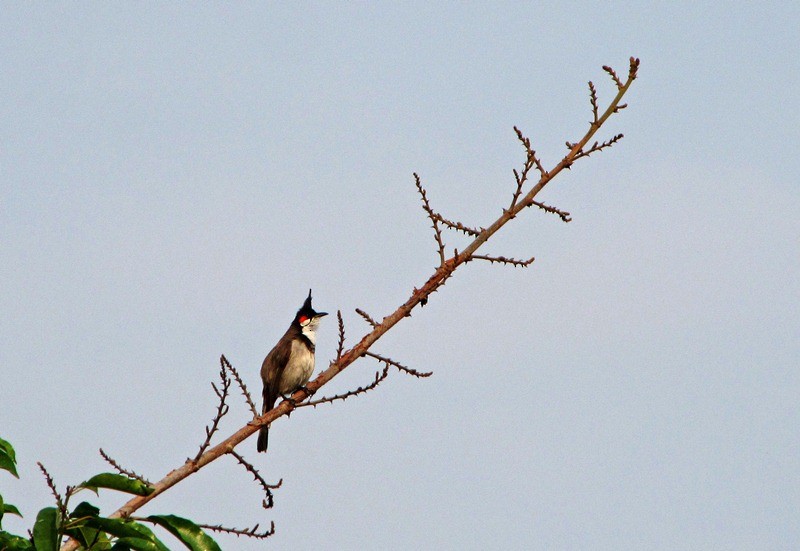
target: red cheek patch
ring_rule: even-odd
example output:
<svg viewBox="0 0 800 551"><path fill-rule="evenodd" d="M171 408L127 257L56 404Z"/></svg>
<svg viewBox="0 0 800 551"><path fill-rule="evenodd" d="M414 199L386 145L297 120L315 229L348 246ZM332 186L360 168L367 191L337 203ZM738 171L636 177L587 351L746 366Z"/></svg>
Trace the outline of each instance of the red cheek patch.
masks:
<svg viewBox="0 0 800 551"><path fill-rule="evenodd" d="M309 320L309 318L305 316L301 316L298 321L299 321L300 324L302 324Z"/></svg>

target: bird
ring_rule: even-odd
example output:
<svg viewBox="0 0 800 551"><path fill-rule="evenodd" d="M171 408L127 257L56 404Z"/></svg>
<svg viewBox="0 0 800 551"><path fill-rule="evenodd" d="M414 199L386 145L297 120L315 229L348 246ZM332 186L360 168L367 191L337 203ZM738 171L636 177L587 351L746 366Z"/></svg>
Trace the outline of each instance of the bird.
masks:
<svg viewBox="0 0 800 551"><path fill-rule="evenodd" d="M310 379L314 371L316 332L322 317L326 316L327 312L316 312L312 307L311 289L308 295L285 334L265 357L260 371L263 384L263 400L262 415L272 409L278 397L288 395L303 387ZM260 452L267 452L269 425L260 428L256 449Z"/></svg>

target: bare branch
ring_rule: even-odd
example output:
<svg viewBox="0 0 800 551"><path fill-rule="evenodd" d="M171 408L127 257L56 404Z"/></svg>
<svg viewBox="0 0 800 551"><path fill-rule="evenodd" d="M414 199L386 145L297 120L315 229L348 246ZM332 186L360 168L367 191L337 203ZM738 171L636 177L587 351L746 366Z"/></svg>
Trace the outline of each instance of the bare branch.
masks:
<svg viewBox="0 0 800 551"><path fill-rule="evenodd" d="M374 328L378 327L379 324L364 311L356 307L355 311L369 324Z"/></svg>
<svg viewBox="0 0 800 551"><path fill-rule="evenodd" d="M100 455L119 473L130 478L137 480L151 487L153 484L145 478L143 476L139 475L133 471L127 470L123 468L101 448L99 450Z"/></svg>
<svg viewBox="0 0 800 551"><path fill-rule="evenodd" d="M485 260L491 263L495 263L495 262L503 264L511 265L515 267L527 267L534 262L535 258L533 256L529 259L524 261L511 258L507 258L503 256L497 256L479 255L475 254L471 256L471 259Z"/></svg>
<svg viewBox="0 0 800 551"><path fill-rule="evenodd" d="M217 532L232 534L239 536L244 536L259 539L265 539L275 534L275 528L274 521L272 521L270 529L264 532L258 533L259 524L257 524L251 528L242 529L232 528L228 528L218 525L199 524L200 527Z"/></svg>
<svg viewBox="0 0 800 551"><path fill-rule="evenodd" d="M258 417L259 413L253 401L252 397L238 372L227 359L224 355L221 355L220 362L223 369L227 369L232 375L237 383L254 417Z"/></svg>
<svg viewBox="0 0 800 551"><path fill-rule="evenodd" d="M309 406L313 406L315 409L318 404L331 403L338 400L345 400L350 397L365 393L377 387L381 382L388 377L388 363L382 372L376 372L375 379L373 382L363 387L359 387L355 390L329 397L324 397L317 400L302 403L295 406L298 408Z"/></svg>
<svg viewBox="0 0 800 551"><path fill-rule="evenodd" d="M432 222L432 227L434 231L434 236L437 243L439 258L440 256L440 265L444 265L445 261L445 247L442 238L441 231L439 227L437 215L432 209L427 198L426 192L421 183L420 178L417 173L413 173L417 189L421 196L423 204L423 208Z"/></svg>
<svg viewBox="0 0 800 551"><path fill-rule="evenodd" d="M516 196L511 208L506 209L492 222L488 225L461 251L450 258L445 258L444 247L439 226L440 222L428 203L427 198L416 174L417 187L423 197L423 206L433 222L441 263L421 286L414 286L410 296L391 313L383 318L380 324L376 324L351 348L342 352L341 356L309 383L292 394L291 401L285 400L269 411L251 421L217 444L209 447L194 460L172 470L161 480L153 485L154 491L146 496L134 496L116 511L110 514L109 518L128 517L134 512L189 476L230 451L257 432L260 427L290 413L294 408L367 353L374 344L397 324L411 315L414 308L425 303L432 294L440 289L461 265L475 259L480 259L498 262L504 260L513 265L524 264L529 261L480 256L476 253L489 239L524 209L534 204L533 200L550 182L564 170L569 169L575 161L591 152L591 148L584 152L583 148L592 140L608 119L620 109L621 101L638 75L639 59L630 58L628 78L623 84L613 71L607 71L615 81L619 90L601 114L598 106L598 116L578 141L567 141L569 150L562 159L548 170L540 169L532 150L526 161L529 170L536 167L542 177L526 191L519 184L525 174L517 174L520 191ZM387 377L389 363L381 373L376 374L376 381L364 389L327 400L343 399L374 387ZM62 551L74 551L80 544L73 539L62 545ZM529 142L523 141L527 151L529 147Z"/></svg>
<svg viewBox="0 0 800 551"><path fill-rule="evenodd" d="M367 351L365 355L376 359L384 363L395 367L399 370L413 376L420 378L430 377L434 372L420 372L411 368L409 368L391 359L372 352Z"/></svg>

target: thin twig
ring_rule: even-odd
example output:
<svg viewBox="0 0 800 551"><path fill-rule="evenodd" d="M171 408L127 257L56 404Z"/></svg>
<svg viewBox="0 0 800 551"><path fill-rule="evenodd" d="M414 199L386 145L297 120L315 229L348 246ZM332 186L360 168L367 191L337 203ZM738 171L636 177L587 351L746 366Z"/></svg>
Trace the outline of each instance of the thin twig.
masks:
<svg viewBox="0 0 800 551"><path fill-rule="evenodd" d="M531 204L549 213L556 214L561 218L563 222L567 223L571 221L570 213L559 209L555 207L533 200L532 199Z"/></svg>
<svg viewBox="0 0 800 551"><path fill-rule="evenodd" d="M337 349L336 360L337 362L341 357L343 352L345 339L345 329L341 311L337 309L338 328L338 332L339 336Z"/></svg>
<svg viewBox="0 0 800 551"><path fill-rule="evenodd" d="M526 153L526 160L520 173L515 168L513 172L516 184L516 188L513 194L511 203L507 211L512 212L517 208L518 201L522 194L524 185L528 180L531 169L535 166L540 174L541 178L547 178L547 173L536 154L536 152L532 149L530 139L526 137L518 127L514 126L514 130L519 140L525 149Z"/></svg>
<svg viewBox="0 0 800 551"><path fill-rule="evenodd" d="M606 73L608 73L615 83L618 89L618 90L622 88L623 84L612 67L604 65L602 68Z"/></svg>
<svg viewBox="0 0 800 551"><path fill-rule="evenodd" d="M446 219L440 214L436 213L435 215L438 221L442 223L449 228L455 230L462 232L467 235L473 236L474 237L480 234L483 228L474 228L466 226L459 222Z"/></svg>
<svg viewBox="0 0 800 551"><path fill-rule="evenodd" d="M437 214L433 211L427 198L426 191L422 186L420 178L417 173L413 173L417 189L421 196L423 204L423 208L432 222L432 227L434 231L434 236L437 243L439 258L440 256L440 266L445 265L445 248L438 222Z"/></svg>
<svg viewBox="0 0 800 551"><path fill-rule="evenodd" d="M520 129L514 126L514 130L525 149L527 157L526 161L530 162L537 170L542 178L546 178L548 174L537 155L535 150L532 149L530 139L524 136Z"/></svg>
<svg viewBox="0 0 800 551"><path fill-rule="evenodd" d="M374 328L378 326L379 324L370 316L364 311L356 307L355 312L357 313L369 324Z"/></svg>
<svg viewBox="0 0 800 551"><path fill-rule="evenodd" d="M592 123L596 124L598 120L598 103L597 92L594 85L592 81L589 81L588 83L590 91L590 101L592 108L593 118Z"/></svg>
<svg viewBox="0 0 800 551"><path fill-rule="evenodd" d="M529 259L524 261L511 258L507 258L502 256L493 256L472 254L471 259L476 259L489 261L491 263L495 263L495 262L503 264L511 265L515 267L527 267L534 262L535 258L533 256Z"/></svg>
<svg viewBox="0 0 800 551"><path fill-rule="evenodd" d="M590 156L592 153L601 151L612 146L622 139L625 136L622 134L617 134L610 139L600 143L596 141L593 144L588 150L582 150L574 157L577 159Z"/></svg>
<svg viewBox="0 0 800 551"><path fill-rule="evenodd" d="M254 476L255 480L258 481L264 491L268 492L273 489L277 489L281 487L283 481L281 478L277 483L273 484L267 483L265 479L260 474L252 465L239 454L232 449L229 453L236 458L239 463Z"/></svg>
<svg viewBox="0 0 800 551"><path fill-rule="evenodd" d="M251 528L241 529L224 527L220 525L199 524L198 526L215 532L233 534L237 536L244 536L259 539L265 539L275 534L275 525L273 520L271 523L271 528L267 531L259 533L257 528L261 525L257 524Z"/></svg>
<svg viewBox="0 0 800 551"><path fill-rule="evenodd" d="M137 480L149 486L153 485L152 483L142 476L132 471L123 468L101 448L99 450L100 455L119 473L129 478Z"/></svg>
<svg viewBox="0 0 800 551"><path fill-rule="evenodd" d="M209 446L214 433L218 430L221 419L229 411L229 407L226 402L231 382L227 374L225 364L221 362L221 368L219 373L222 385L222 390L219 390L213 382L211 385L219 400L216 413L211 423L211 426L206 426L205 430L206 434L206 439L201 445L198 452L193 460L195 463Z"/></svg>
<svg viewBox="0 0 800 551"><path fill-rule="evenodd" d="M262 489L265 493L266 497L263 503L264 508L267 509L271 508L274 504L272 490L280 488L283 481L281 478L276 484L269 484L260 474L256 468L239 454L232 449L229 453L249 472L253 475L256 482L258 482Z"/></svg>
<svg viewBox="0 0 800 551"><path fill-rule="evenodd" d="M227 359L224 355L221 355L220 362L223 369L227 369L232 375L234 379L237 383L254 417L258 417L259 413L246 386L238 372Z"/></svg>
<svg viewBox="0 0 800 551"><path fill-rule="evenodd" d="M64 499L58 491L54 482L54 480L42 463L37 461L37 464L44 476L47 484L55 498L57 506L64 520L68 518L68 514Z"/></svg>
<svg viewBox="0 0 800 551"><path fill-rule="evenodd" d="M366 351L365 355L376 359L388 365L394 366L399 370L415 377L422 378L430 377L434 372L421 372L403 365L387 357L372 352Z"/></svg>
<svg viewBox="0 0 800 551"><path fill-rule="evenodd" d="M375 379L373 382L363 387L359 387L355 390L349 391L345 393L336 395L329 397L324 397L317 400L302 403L295 406L298 408L309 406L313 406L315 409L319 404L330 403L339 400L345 400L350 397L365 393L377 387L381 382L387 378L389 366L388 363L381 372L376 372Z"/></svg>

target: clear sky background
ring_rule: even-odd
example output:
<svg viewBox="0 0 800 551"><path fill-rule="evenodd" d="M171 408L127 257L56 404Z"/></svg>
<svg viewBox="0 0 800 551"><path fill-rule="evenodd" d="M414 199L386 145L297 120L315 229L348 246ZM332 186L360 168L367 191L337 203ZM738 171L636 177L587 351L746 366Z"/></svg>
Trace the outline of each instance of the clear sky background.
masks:
<svg viewBox="0 0 800 551"><path fill-rule="evenodd" d="M216 405L210 386L224 352L258 395L260 361L286 328L311 287L318 310L343 311L350 345L367 329L354 307L383 318L429 277L437 260L432 235L413 186L412 171L420 174L436 209L469 225L494 221L513 193L512 170L525 160L511 126L523 128L547 165L555 165L590 120L587 81L594 80L604 103L615 91L600 66L610 64L625 74L630 55L642 58L640 77L603 137L624 131L625 139L610 151L582 161L538 197L573 213L573 223L531 210L508 226L483 252L538 260L527 270L473 263L373 348L434 377L420 381L395 372L379 389L357 399L296 413L274 424L269 455L256 455L254 437L240 448L269 481L283 480L273 511L261 511L259 490L235 461L224 459L150 504L142 513L174 513L199 521L243 527L275 520L278 534L268 543L219 537L224 549L758 549L794 549L800 536L800 378L799 265L800 9L796 3L697 3L400 3L193 4L11 3L0 8L0 433L17 447L21 480L0 474L0 492L26 516L3 519L8 530L24 531L52 499L34 463L42 460L62 488L109 468L96 452L101 447L127 466L156 481L195 453ZM369 383L379 366L365 358L325 388L326 394ZM336 352L335 319L327 318L319 331L318 362L323 368ZM226 435L246 422L249 414L237 396L222 431ZM110 492L98 501L107 514L126 500ZM448 247L462 247L465 239L451 235Z"/></svg>

